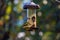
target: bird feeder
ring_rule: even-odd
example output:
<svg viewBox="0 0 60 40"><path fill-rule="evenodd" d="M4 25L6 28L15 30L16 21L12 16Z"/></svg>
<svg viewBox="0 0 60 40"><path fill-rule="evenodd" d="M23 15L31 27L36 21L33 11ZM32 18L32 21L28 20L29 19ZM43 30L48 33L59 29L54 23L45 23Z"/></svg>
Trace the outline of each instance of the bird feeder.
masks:
<svg viewBox="0 0 60 40"><path fill-rule="evenodd" d="M31 30L37 28L36 23L36 9L39 9L39 5L34 3L35 2L29 2L31 3L27 3L22 7L27 10L27 21L25 25L24 23L24 28L26 28L26 30Z"/></svg>

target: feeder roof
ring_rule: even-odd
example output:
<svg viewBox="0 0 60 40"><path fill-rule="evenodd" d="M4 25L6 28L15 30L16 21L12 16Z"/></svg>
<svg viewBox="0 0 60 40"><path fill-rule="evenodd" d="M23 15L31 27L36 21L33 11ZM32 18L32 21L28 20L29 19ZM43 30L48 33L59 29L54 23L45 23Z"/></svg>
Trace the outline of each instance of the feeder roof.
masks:
<svg viewBox="0 0 60 40"><path fill-rule="evenodd" d="M25 9L39 9L41 7L39 5L34 3L35 2L32 2L28 3L24 3L26 4L22 7Z"/></svg>

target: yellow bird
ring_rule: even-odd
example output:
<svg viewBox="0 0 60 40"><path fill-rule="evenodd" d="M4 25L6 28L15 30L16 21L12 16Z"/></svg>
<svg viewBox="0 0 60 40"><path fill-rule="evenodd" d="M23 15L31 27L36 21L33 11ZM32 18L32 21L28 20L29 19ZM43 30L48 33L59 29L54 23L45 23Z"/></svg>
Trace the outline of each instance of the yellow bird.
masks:
<svg viewBox="0 0 60 40"><path fill-rule="evenodd" d="M12 10L12 4L11 3L9 4L8 5L6 9L6 14L10 14Z"/></svg>
<svg viewBox="0 0 60 40"><path fill-rule="evenodd" d="M5 15L5 20L9 20L10 18L10 16L9 15Z"/></svg>
<svg viewBox="0 0 60 40"><path fill-rule="evenodd" d="M17 6L17 12L19 13L23 10L22 7L22 2L19 1L18 5Z"/></svg>

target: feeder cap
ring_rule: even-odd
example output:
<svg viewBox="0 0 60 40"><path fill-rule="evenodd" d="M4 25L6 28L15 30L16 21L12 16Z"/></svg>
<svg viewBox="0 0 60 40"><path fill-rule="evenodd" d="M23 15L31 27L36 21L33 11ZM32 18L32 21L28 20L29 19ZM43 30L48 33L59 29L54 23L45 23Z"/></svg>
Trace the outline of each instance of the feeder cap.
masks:
<svg viewBox="0 0 60 40"><path fill-rule="evenodd" d="M28 3L24 3L26 4L22 7L25 9L39 9L41 7L39 5L34 3L35 2L32 2Z"/></svg>

